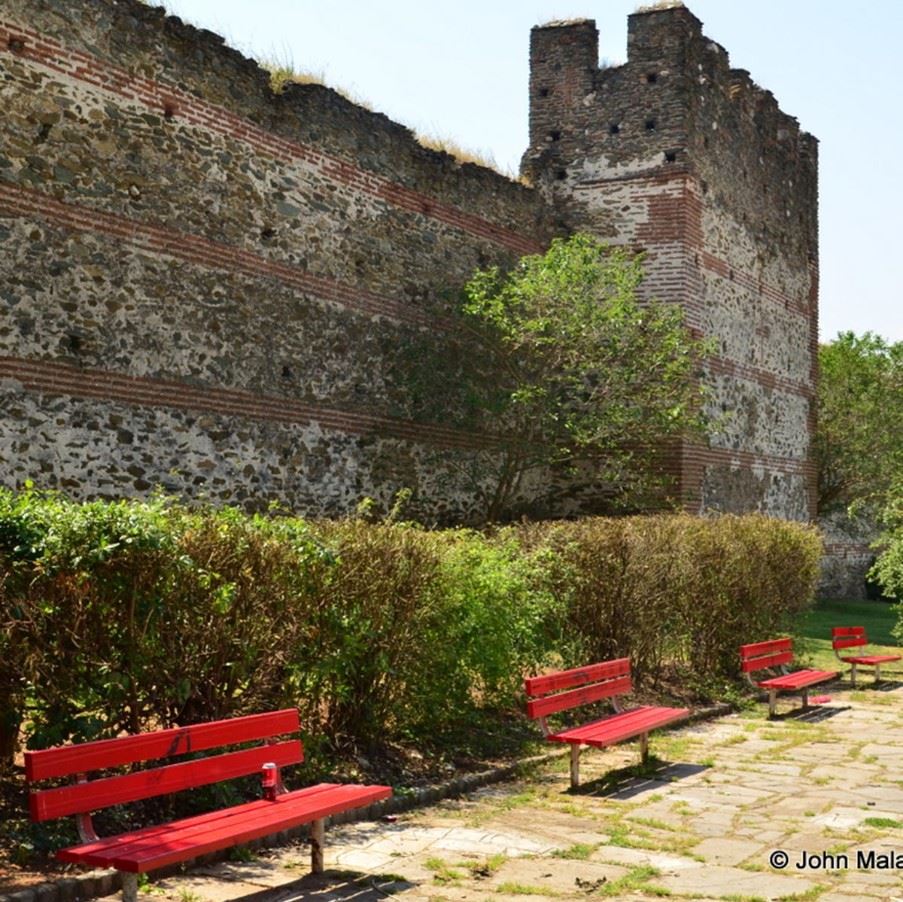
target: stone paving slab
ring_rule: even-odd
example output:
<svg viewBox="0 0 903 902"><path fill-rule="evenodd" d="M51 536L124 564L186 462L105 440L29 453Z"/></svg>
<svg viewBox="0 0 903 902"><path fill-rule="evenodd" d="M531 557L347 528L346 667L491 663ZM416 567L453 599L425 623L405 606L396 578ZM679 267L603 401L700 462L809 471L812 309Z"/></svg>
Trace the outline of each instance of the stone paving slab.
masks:
<svg viewBox="0 0 903 902"><path fill-rule="evenodd" d="M709 838L693 847L693 852L703 858L705 862L720 865L737 865L763 851L763 844L752 840L723 837Z"/></svg>
<svg viewBox="0 0 903 902"><path fill-rule="evenodd" d="M487 788L398 817L394 823L365 822L335 829L327 833L326 874L310 876L308 849L300 843L263 853L251 861L222 863L161 880L141 892L141 902L346 902L375 902L395 895L401 902L479 902L624 899L716 899L737 901L790 899L826 902L903 902L903 875L899 870L859 867L856 852L903 853L903 687L890 693L834 691L832 703L803 718L795 713L768 723L763 708L654 737L651 749L667 763L637 774L635 745L585 753L580 763L585 785L570 792L565 761L553 763L526 779ZM774 867L770 856L779 849L788 856L785 868Z"/></svg>
<svg viewBox="0 0 903 902"><path fill-rule="evenodd" d="M717 899L751 897L771 899L780 899L809 892L816 885L814 880L773 873L753 873L716 865L710 865L691 871L684 870L673 874L662 875L658 882L675 894Z"/></svg>

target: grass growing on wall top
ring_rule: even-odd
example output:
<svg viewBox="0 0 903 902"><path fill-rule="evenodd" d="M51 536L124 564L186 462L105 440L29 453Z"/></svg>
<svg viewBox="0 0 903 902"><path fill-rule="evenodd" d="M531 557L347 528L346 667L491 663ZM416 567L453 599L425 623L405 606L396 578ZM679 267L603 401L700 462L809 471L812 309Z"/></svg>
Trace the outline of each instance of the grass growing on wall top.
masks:
<svg viewBox="0 0 903 902"><path fill-rule="evenodd" d="M260 67L269 73L269 82L271 90L276 94L282 94L291 84L306 85L320 85L333 91L355 105L371 111L374 107L363 97L355 91L327 83L324 70L308 70L297 67L290 57L268 57L257 61Z"/></svg>

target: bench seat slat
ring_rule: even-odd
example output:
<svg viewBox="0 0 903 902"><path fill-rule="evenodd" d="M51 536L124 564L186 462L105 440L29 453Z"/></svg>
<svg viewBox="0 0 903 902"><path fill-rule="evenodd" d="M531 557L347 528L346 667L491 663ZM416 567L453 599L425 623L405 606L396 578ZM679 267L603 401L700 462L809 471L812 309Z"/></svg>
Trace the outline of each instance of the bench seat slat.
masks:
<svg viewBox="0 0 903 902"><path fill-rule="evenodd" d="M212 749L222 746L260 740L286 734L297 733L300 727L298 709L291 708L272 712L244 716L161 730L151 733L120 737L25 753L26 777L31 782L116 767L133 763Z"/></svg>
<svg viewBox="0 0 903 902"><path fill-rule="evenodd" d="M835 637L832 641L833 648L836 650L847 648L867 645L868 643L864 636L860 636L858 637Z"/></svg>
<svg viewBox="0 0 903 902"><path fill-rule="evenodd" d="M803 670L758 682L758 686L769 689L777 689L794 690L837 678L838 673L818 670Z"/></svg>
<svg viewBox="0 0 903 902"><path fill-rule="evenodd" d="M157 796L238 777L260 771L264 763L269 762L282 766L298 763L302 760L302 748L299 740L292 740L259 747L187 761L125 775L103 778L84 783L31 793L29 801L32 820L41 821L72 814L90 812L114 805Z"/></svg>
<svg viewBox="0 0 903 902"><path fill-rule="evenodd" d="M562 731L547 737L552 741L584 744L595 747L604 747L642 734L688 717L690 713L688 709L650 706L643 706L598 720L582 726Z"/></svg>
<svg viewBox="0 0 903 902"><path fill-rule="evenodd" d="M840 636L856 636L865 637L865 626L831 626L831 635L835 637Z"/></svg>
<svg viewBox="0 0 903 902"><path fill-rule="evenodd" d="M113 838L117 843L99 851L96 842L59 851L58 856L62 861L79 862L97 866L111 866L123 871L143 873L256 839L351 808L365 806L389 797L391 793L391 787L342 784L323 784L278 796L274 801L260 800L217 812L218 817L206 820L194 818L168 823L165 831L152 836L141 831Z"/></svg>
<svg viewBox="0 0 903 902"><path fill-rule="evenodd" d="M788 637L784 637L779 639L747 644L740 646L741 659L755 658L792 651L792 640Z"/></svg>
<svg viewBox="0 0 903 902"><path fill-rule="evenodd" d="M542 717L549 714L594 702L617 695L628 694L631 690L631 681L629 676L623 676L617 678L541 698L530 700L527 704L527 715L532 718Z"/></svg>
<svg viewBox="0 0 903 902"><path fill-rule="evenodd" d="M790 650L767 654L763 656L743 658L741 662L741 670L745 673L750 673L756 671L789 664L793 661L793 652Z"/></svg>
<svg viewBox="0 0 903 902"><path fill-rule="evenodd" d="M866 655L862 656L841 656L841 660L847 663L854 663L869 666L885 663L891 663L901 660L901 655Z"/></svg>
<svg viewBox="0 0 903 902"><path fill-rule="evenodd" d="M98 861L107 861L111 859L115 850L143 840L158 840L170 834L172 822L168 822L137 829L130 832L105 837L57 852L58 856L68 856L72 853L76 853L78 857L67 857L62 860L83 862L93 864L93 856L98 856ZM193 827L202 827L228 817L233 808L214 810L182 819L177 822L181 828L187 830ZM261 798L235 807L235 810L244 809L250 811L267 808L272 805L272 801ZM324 783L298 791L309 793L311 797L317 793L326 791L342 784L328 784Z"/></svg>
<svg viewBox="0 0 903 902"><path fill-rule="evenodd" d="M557 672L552 674L525 679L525 692L528 697L540 696L556 691L583 685L588 683L620 677L628 676L630 672L629 658L621 658L613 660Z"/></svg>

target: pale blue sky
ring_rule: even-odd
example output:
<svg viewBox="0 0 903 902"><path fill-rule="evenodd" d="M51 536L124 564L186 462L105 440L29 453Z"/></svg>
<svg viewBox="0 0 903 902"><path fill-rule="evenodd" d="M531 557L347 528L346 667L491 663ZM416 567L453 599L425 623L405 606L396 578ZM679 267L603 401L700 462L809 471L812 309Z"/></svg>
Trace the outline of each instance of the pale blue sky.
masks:
<svg viewBox="0 0 903 902"><path fill-rule="evenodd" d="M903 162L903 110L900 102L903 53L903 0L687 0L688 7L703 21L706 35L727 48L733 66L748 69L756 82L774 93L782 107L820 140L821 338L827 341L841 330L874 331L891 340L903 340L903 247L900 242L903 189L897 166ZM601 32L601 55L616 64L625 58L627 16L637 8L636 0L458 0L454 3L396 0L164 0L169 11L224 36L230 44L250 55L288 60L297 68L321 72L327 81L361 96L372 108L422 132L435 133L492 156L500 167L515 172L527 140L528 47L530 26L555 18L588 17L596 20Z"/></svg>

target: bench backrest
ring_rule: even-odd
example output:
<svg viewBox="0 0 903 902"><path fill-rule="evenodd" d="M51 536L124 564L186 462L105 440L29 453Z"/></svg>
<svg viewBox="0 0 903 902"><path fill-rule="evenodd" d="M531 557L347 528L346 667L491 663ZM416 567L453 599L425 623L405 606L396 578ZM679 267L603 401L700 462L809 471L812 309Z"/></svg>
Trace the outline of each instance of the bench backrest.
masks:
<svg viewBox="0 0 903 902"><path fill-rule="evenodd" d="M740 647L741 668L743 673L747 673L791 663L793 659L792 641L789 637L744 645Z"/></svg>
<svg viewBox="0 0 903 902"><path fill-rule="evenodd" d="M67 786L31 792L29 801L32 820L42 821L73 814L83 814L114 805L152 797L260 772L266 763L273 763L278 767L302 762L303 748L300 740L276 741L274 737L299 731L298 709L284 710L247 716L25 753L26 780L32 782L73 775L77 782ZM144 761L166 758L264 739L265 744L247 749L154 767L126 774L88 779L88 773Z"/></svg>
<svg viewBox="0 0 903 902"><path fill-rule="evenodd" d="M607 698L629 693L631 689L630 665L628 657L599 663L542 676L525 679L525 690L528 698L527 713L530 718L544 717L550 714Z"/></svg>
<svg viewBox="0 0 903 902"><path fill-rule="evenodd" d="M856 626L852 627L832 627L832 644L835 651L850 647L863 646L867 645L868 641L865 632L865 628L861 626Z"/></svg>

